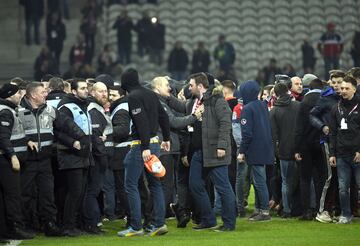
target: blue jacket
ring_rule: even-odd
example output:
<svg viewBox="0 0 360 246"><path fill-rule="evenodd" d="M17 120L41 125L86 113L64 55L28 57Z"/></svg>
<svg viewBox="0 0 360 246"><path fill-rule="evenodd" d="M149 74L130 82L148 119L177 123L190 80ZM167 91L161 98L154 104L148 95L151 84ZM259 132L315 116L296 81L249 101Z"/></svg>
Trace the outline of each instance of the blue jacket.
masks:
<svg viewBox="0 0 360 246"><path fill-rule="evenodd" d="M274 158L270 119L268 110L265 104L258 99L258 95L260 91L259 84L255 81L247 81L240 85L240 95L243 100L244 106L240 116L242 138L239 150L239 153L245 154L246 160L248 164L257 165L272 165L274 162Z"/></svg>

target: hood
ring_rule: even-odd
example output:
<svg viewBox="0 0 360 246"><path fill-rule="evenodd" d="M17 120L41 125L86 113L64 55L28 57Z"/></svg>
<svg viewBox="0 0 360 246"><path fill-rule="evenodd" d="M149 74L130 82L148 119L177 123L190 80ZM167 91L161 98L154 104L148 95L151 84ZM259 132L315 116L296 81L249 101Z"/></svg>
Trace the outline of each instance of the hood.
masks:
<svg viewBox="0 0 360 246"><path fill-rule="evenodd" d="M141 86L139 82L139 76L137 70L130 68L124 72L121 77L121 88L129 92L136 88L140 87Z"/></svg>
<svg viewBox="0 0 360 246"><path fill-rule="evenodd" d="M123 97L113 102L110 106L110 113L112 113L119 104L123 103L128 101L128 99L126 95L125 97Z"/></svg>
<svg viewBox="0 0 360 246"><path fill-rule="evenodd" d="M204 96L204 100L206 100L212 97L213 96L223 96L222 91L222 90L221 86L210 85L208 89L205 93Z"/></svg>
<svg viewBox="0 0 360 246"><path fill-rule="evenodd" d="M88 100L83 100L76 97L72 94L66 94L63 99L59 102L58 108L63 105L69 103L74 103L84 110L86 110L87 107L89 103Z"/></svg>
<svg viewBox="0 0 360 246"><path fill-rule="evenodd" d="M260 87L258 83L258 82L250 80L245 82L240 85L240 98L244 99L243 100L243 104L245 105L253 101L254 101L258 100L258 96L260 91Z"/></svg>
<svg viewBox="0 0 360 246"><path fill-rule="evenodd" d="M322 98L323 97L334 96L338 96L334 90L331 86L327 86L329 87L324 88L321 93Z"/></svg>
<svg viewBox="0 0 360 246"><path fill-rule="evenodd" d="M292 99L290 95L288 94L284 94L286 95L282 96L275 101L274 106L287 106L291 103Z"/></svg>

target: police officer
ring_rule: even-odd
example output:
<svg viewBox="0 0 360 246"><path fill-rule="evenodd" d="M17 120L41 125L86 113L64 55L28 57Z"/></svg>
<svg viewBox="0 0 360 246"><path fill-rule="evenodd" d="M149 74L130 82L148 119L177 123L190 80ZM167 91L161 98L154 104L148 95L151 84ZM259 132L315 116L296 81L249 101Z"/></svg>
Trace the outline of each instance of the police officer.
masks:
<svg viewBox="0 0 360 246"><path fill-rule="evenodd" d="M45 103L45 98L47 93L43 85L38 82L33 82L28 85L26 91L26 95L23 99L22 104L23 108L19 109L19 117L23 123L24 127L25 133L29 139L28 146L28 159L25 166L22 170L21 175L22 190L24 213L28 225L32 224L29 208L33 198L33 193L34 186L38 191L39 214L44 226L44 231L46 236L59 236L63 234L55 224L57 210L54 201L54 179L52 173L51 166L52 146L55 133L60 132L65 133L73 137L73 139L80 139L85 135L82 131L72 120ZM73 141L69 147L76 147L78 141Z"/></svg>
<svg viewBox="0 0 360 246"><path fill-rule="evenodd" d="M100 222L100 211L97 198L102 190L103 186L105 172L108 165L109 159L113 154L113 149L112 134L113 130L110 118L105 112L104 106L108 103L108 93L106 85L101 82L96 82L93 86L90 99L91 101L87 109L91 119L92 129L92 143L93 149L92 154L94 158L95 166L90 168L89 175L89 182L87 186L85 197L83 213L84 225L85 231L91 234L98 234L102 233L101 229L96 225Z"/></svg>
<svg viewBox="0 0 360 246"><path fill-rule="evenodd" d="M57 156L61 173L61 177L64 182L65 198L63 202L63 218L64 234L68 236L77 236L81 235L81 231L75 227L78 225L76 220L79 214L85 191L87 181L88 169L90 165L91 137L91 125L90 118L87 112L88 100L87 102L88 94L86 79L74 79L71 84L72 93L64 97L59 104L59 111L65 114L74 120L75 123L79 126L86 136L75 144L74 148L69 148L64 143L68 142L72 143L74 139L62 133L59 137L57 146L58 150Z"/></svg>
<svg viewBox="0 0 360 246"><path fill-rule="evenodd" d="M14 239L31 239L35 236L23 230L23 219L21 211L21 202L20 169L20 161L23 161L26 156L26 136L22 125L18 118L16 109L20 102L21 98L20 90L16 85L10 84L5 84L0 90L0 192L0 196L4 198L4 209L1 213L5 212L6 219L1 222L6 222L8 230L8 234L6 237Z"/></svg>

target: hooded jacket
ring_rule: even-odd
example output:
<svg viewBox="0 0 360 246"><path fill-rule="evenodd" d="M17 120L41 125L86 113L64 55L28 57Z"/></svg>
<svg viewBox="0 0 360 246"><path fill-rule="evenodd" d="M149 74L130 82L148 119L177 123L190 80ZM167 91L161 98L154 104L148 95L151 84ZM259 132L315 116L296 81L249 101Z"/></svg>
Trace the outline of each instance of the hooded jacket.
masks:
<svg viewBox="0 0 360 246"><path fill-rule="evenodd" d="M242 139L238 153L245 154L247 163L251 165L272 165L274 162L274 156L272 139L270 118L268 110L266 106L262 101L258 100L258 95L260 91L259 84L255 81L247 81L240 85L240 96L243 100L244 106L240 118Z"/></svg>
<svg viewBox="0 0 360 246"><path fill-rule="evenodd" d="M296 116L300 106L300 103L296 101L292 101L290 95L287 94L277 99L273 107L270 112L270 116L272 129L273 140L275 148L278 149L278 155L279 159L284 160L293 160L295 155L294 149L295 137L294 126L296 123Z"/></svg>
<svg viewBox="0 0 360 246"><path fill-rule="evenodd" d="M230 137L231 131L231 111L227 103L220 92L221 91L216 92L216 88L214 86L210 86L206 93L203 96L204 112L202 116L201 127L201 138L202 142L203 164L204 167L213 167L225 165L229 165L231 162L231 141ZM194 97L185 102L181 102L174 97L170 97L168 102L171 108L181 113L186 113L187 115L191 115L192 109L195 102ZM224 149L226 154L224 158L217 158L217 149Z"/></svg>
<svg viewBox="0 0 360 246"><path fill-rule="evenodd" d="M169 118L162 106L159 100L154 92L141 86L138 80L138 76L136 70L129 70L122 75L121 82L121 87L129 93L128 95L129 111L133 124L131 130L131 135L133 140L141 140L141 149L145 150L149 149L150 142L150 138L157 136L157 132L160 125L163 136L163 141L170 141L170 135Z"/></svg>
<svg viewBox="0 0 360 246"><path fill-rule="evenodd" d="M58 161L60 170L78 168L85 168L91 165L91 147L91 136L84 133L84 137L79 140L81 146L81 150L78 150L72 147L70 148L61 148L60 145L71 146L75 139L67 134L61 133L58 137L58 144L59 142L57 153ZM62 106L69 103L74 103L85 113L87 112L88 100L82 100L70 94L66 94L63 99L59 102L58 109L62 114L66 115L73 120L73 115L69 108Z"/></svg>

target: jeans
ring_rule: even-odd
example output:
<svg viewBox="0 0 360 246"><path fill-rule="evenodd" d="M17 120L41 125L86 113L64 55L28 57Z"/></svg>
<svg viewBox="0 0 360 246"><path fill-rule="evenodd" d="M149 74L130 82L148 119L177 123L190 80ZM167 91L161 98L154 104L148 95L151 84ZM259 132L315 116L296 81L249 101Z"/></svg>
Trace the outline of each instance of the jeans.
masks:
<svg viewBox="0 0 360 246"><path fill-rule="evenodd" d="M354 175L357 186L358 187L360 187L360 163L354 163L353 161L353 157L351 156L349 157L341 157L337 158L337 172L339 180L339 192L341 211L341 215L345 217L350 218L352 215L350 205L350 185L352 173Z"/></svg>
<svg viewBox="0 0 360 246"><path fill-rule="evenodd" d="M248 165L245 163L237 163L236 180L236 195L237 207L237 211L238 213L243 212L245 212L245 208L244 203L246 199L245 195L246 183L246 178L248 170Z"/></svg>
<svg viewBox="0 0 360 246"><path fill-rule="evenodd" d="M201 223L208 226L216 226L216 218L211 206L210 200L205 185L205 181L208 174L221 198L222 209L221 214L224 226L231 229L235 228L236 218L236 211L235 196L229 181L228 174L228 169L227 165L208 168L203 168L203 158L202 151L195 151L191 160L189 182L190 189L198 208L201 209Z"/></svg>
<svg viewBox="0 0 360 246"><path fill-rule="evenodd" d="M108 167L105 171L105 176L103 188L102 190L104 195L103 201L104 203L104 214L107 218L111 219L115 219L115 208L116 204L115 199L115 188L114 171Z"/></svg>
<svg viewBox="0 0 360 246"><path fill-rule="evenodd" d="M289 214L291 213L291 206L292 208L291 200L294 188L294 182L293 182L296 169L295 162L293 161L284 160L280 160L280 164L282 183L282 189L281 187L282 196L283 212Z"/></svg>
<svg viewBox="0 0 360 246"><path fill-rule="evenodd" d="M255 190L255 209L264 211L268 211L269 209L269 194L267 185L266 180L266 172L265 165L250 165L252 171L254 188Z"/></svg>
<svg viewBox="0 0 360 246"><path fill-rule="evenodd" d="M141 145L137 145L132 147L126 156L124 161L125 171L125 189L128 198L130 210L130 226L135 230L139 230L142 228L141 217L141 201L138 187L139 183L139 179L141 178L144 171L144 162L142 156ZM153 201L153 205L152 222L155 227L160 227L164 225L165 221L165 216L164 195L161 183L159 179L153 176L146 171L146 176ZM150 146L150 150L152 154L159 156L160 148L159 144L153 142Z"/></svg>

